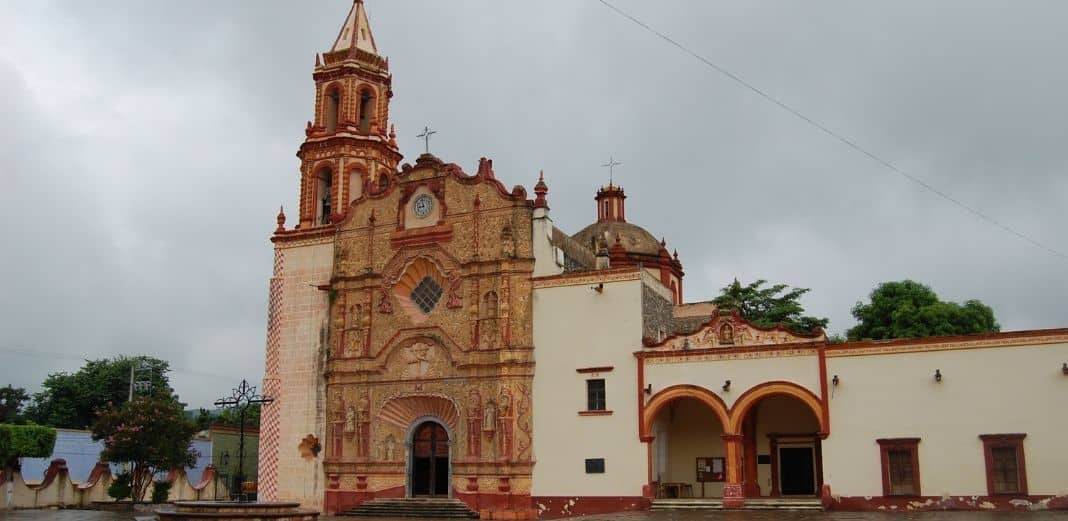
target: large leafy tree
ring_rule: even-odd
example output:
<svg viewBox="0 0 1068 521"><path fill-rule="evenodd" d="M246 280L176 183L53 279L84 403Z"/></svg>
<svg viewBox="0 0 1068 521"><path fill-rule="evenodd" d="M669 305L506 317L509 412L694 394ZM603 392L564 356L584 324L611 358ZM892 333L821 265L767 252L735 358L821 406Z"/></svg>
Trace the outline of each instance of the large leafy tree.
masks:
<svg viewBox="0 0 1068 521"><path fill-rule="evenodd" d="M21 420L21 415L23 404L31 398L24 388L14 388L11 384L0 389L0 423L19 423Z"/></svg>
<svg viewBox="0 0 1068 521"><path fill-rule="evenodd" d="M118 358L87 361L81 369L74 373L51 373L42 384L43 390L34 394L32 404L27 408L26 418L36 423L61 428L86 429L94 422L97 410L111 405L125 403L129 398L131 365L135 368L135 380L148 382L148 385L139 386L135 394L159 397L173 397L173 392L166 374L169 370L168 362L150 357L116 357Z"/></svg>
<svg viewBox="0 0 1068 521"><path fill-rule="evenodd" d="M102 460L117 463L128 463L132 465L129 475L132 499L135 504L142 498L156 473L195 466L197 455L191 443L197 428L195 422L187 418L181 405L172 397L150 396L139 396L119 407L103 409L92 427L93 440L104 440L104 449L100 455Z"/></svg>
<svg viewBox="0 0 1068 521"><path fill-rule="evenodd" d="M721 294L712 301L720 310L737 310L744 319L761 327L772 327L782 324L796 333L809 334L826 327L829 322L828 318L820 318L804 315L804 309L798 300L806 293L811 291L807 288L792 288L784 284L776 284L766 287L767 281L760 279L744 286L736 278L732 283L721 289Z"/></svg>
<svg viewBox="0 0 1068 521"><path fill-rule="evenodd" d="M859 302L852 308L852 314L860 322L847 332L848 340L907 338L914 338L996 332L1000 330L992 309L978 300L968 300L962 304L941 301L929 286L910 280L883 282L873 290L868 303Z"/></svg>

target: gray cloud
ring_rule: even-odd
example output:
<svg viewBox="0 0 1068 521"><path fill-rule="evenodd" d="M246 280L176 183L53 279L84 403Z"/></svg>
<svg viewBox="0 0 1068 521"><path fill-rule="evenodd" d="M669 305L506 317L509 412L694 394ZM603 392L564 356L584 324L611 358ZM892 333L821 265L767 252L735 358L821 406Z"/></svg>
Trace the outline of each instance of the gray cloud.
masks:
<svg viewBox="0 0 1068 521"><path fill-rule="evenodd" d="M48 371L76 369L82 357L145 352L173 361L175 387L190 404L205 406L243 376L257 381L262 373L267 281L272 257L268 239L279 204L294 208L298 190L295 153L312 110L313 54L329 47L349 5L336 2L38 2L1 12L0 75L0 177L0 213L9 235L0 263L6 285L0 296L0 382L35 387ZM625 162L616 175L628 192L628 217L676 247L685 265L688 300L710 299L730 278L765 278L814 289L805 299L810 312L831 318L832 332L851 326L850 307L881 281L911 277L928 283L947 299L979 298L993 306L1006 330L1068 326L1060 301L1068 288L1067 263L984 222L850 150L593 1L368 1L378 47L391 59L395 88L391 113L409 160L422 150L416 135L426 123L438 129L432 151L471 170L480 156L492 157L500 179L529 187L544 168L554 220L573 233L594 219L593 192L607 177L600 165L610 154ZM983 212L1061 251L1068 250L1064 208L1068 205L1067 142L1068 47L1062 28L1068 5L1050 0L1009 7L1000 2L782 3L616 0L617 5L823 123Z"/></svg>

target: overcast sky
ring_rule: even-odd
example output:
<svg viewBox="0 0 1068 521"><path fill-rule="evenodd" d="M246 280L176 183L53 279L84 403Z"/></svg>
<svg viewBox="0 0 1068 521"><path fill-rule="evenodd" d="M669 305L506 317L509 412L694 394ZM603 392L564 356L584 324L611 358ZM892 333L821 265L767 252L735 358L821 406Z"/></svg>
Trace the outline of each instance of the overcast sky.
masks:
<svg viewBox="0 0 1068 521"><path fill-rule="evenodd" d="M347 1L1 1L0 10L0 214L7 230L0 256L0 382L36 390L48 372L76 370L85 358L145 353L171 361L175 390L193 406L206 406L243 379L262 379L271 230L280 204L294 224L298 192L297 148L313 109L313 55L329 48L351 4ZM615 177L628 193L627 217L677 248L684 264L687 301L711 299L729 280L764 278L813 289L803 300L810 314L831 318L830 332L842 332L853 324L849 309L879 282L913 277L951 301L979 298L993 307L1004 330L1067 327L1068 262L985 222L834 140L592 0L501 1L367 0L374 35L394 74L393 122L408 162L422 151L417 135L426 123L437 129L431 152L472 172L480 156L490 157L504 184L531 186L544 169L556 225L572 234L595 219L594 192L608 177L601 165L610 155L623 162ZM906 1L665 1L613 0L615 4L786 103L964 203L1056 250L1068 252L1065 209L1068 204L1068 1Z"/></svg>

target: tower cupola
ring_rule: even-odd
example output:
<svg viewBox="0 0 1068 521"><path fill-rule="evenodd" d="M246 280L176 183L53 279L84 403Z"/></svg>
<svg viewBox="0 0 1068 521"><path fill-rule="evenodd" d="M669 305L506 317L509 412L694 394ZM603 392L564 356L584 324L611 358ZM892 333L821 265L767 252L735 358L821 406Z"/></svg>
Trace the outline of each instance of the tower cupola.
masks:
<svg viewBox="0 0 1068 521"><path fill-rule="evenodd" d="M598 208L598 217L597 222L626 222L625 217L624 204L626 197L622 187L610 183L601 187L598 191L595 198Z"/></svg>

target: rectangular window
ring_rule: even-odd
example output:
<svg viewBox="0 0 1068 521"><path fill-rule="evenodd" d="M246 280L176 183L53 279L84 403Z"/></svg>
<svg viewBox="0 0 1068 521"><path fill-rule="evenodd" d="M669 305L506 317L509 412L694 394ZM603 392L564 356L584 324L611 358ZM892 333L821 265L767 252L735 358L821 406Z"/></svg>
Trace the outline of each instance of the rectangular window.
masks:
<svg viewBox="0 0 1068 521"><path fill-rule="evenodd" d="M605 379L590 379L586 381L587 383L587 411L602 411L606 410Z"/></svg>
<svg viewBox="0 0 1068 521"><path fill-rule="evenodd" d="M876 439L880 447L880 452L883 492L883 496L920 496L920 482L918 456L918 448L919 438Z"/></svg>
<svg viewBox="0 0 1068 521"><path fill-rule="evenodd" d="M585 472L588 474L603 474L605 471L605 460L602 458L594 458L590 459L585 459Z"/></svg>
<svg viewBox="0 0 1068 521"><path fill-rule="evenodd" d="M1027 485L1024 459L1023 440L1027 434L994 434L979 436L983 443L987 477L988 491L989 495L1027 495Z"/></svg>

